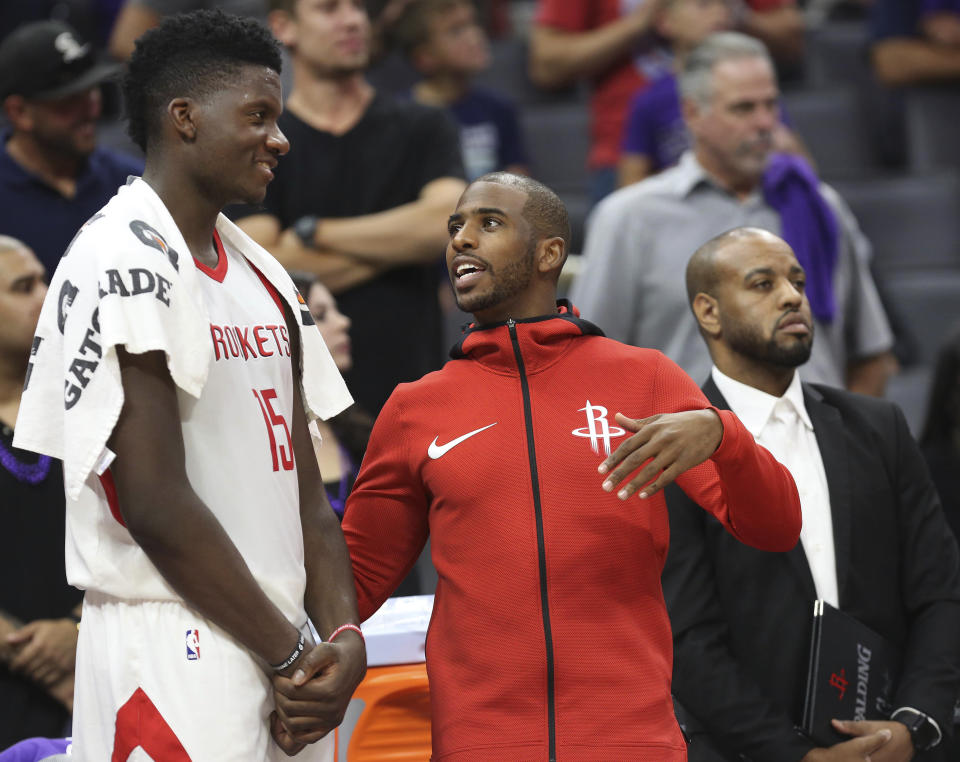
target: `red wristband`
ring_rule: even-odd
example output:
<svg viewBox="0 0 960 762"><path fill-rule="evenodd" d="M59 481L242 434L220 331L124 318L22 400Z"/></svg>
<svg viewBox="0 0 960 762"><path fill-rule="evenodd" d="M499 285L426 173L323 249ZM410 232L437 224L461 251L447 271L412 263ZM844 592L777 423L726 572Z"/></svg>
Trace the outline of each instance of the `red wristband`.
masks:
<svg viewBox="0 0 960 762"><path fill-rule="evenodd" d="M326 642L331 642L341 633L346 630L351 630L359 634L362 640L365 640L361 629L357 624L348 623L340 626L331 633Z"/></svg>

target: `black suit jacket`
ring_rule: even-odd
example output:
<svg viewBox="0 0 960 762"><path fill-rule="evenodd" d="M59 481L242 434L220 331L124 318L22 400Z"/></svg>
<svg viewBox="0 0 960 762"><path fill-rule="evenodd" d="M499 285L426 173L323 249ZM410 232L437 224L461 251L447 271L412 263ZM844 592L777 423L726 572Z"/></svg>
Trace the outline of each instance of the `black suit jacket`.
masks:
<svg viewBox="0 0 960 762"><path fill-rule="evenodd" d="M833 523L840 607L905 650L905 662L894 705L915 707L932 715L946 732L952 720L952 708L960 690L960 557L924 463L899 408L888 402L824 386L803 384L804 401L813 426L827 476ZM756 762L796 762L815 745L794 730L801 718L815 588L801 543L788 553L767 553L739 543L722 526L675 487L667 491L671 535L663 582L674 634L675 657L673 691L680 702L707 730L711 741L732 760L742 754ZM711 379L702 388L716 408L730 408ZM700 748L695 738L689 749L691 761L698 760Z"/></svg>

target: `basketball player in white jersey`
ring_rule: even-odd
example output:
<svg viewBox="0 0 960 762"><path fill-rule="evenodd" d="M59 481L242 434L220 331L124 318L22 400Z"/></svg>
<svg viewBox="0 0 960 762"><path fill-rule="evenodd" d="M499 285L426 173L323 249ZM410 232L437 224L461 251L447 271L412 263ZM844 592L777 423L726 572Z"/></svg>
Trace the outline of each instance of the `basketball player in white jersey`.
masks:
<svg viewBox="0 0 960 762"><path fill-rule="evenodd" d="M124 85L131 135L146 151L145 175L127 185L80 231L53 279L38 329L18 433L30 448L57 452L64 458L68 508L67 571L70 582L86 590L78 649L73 754L81 760L275 760L285 754L307 759L333 759L328 740L311 746L338 724L366 666L349 561L336 517L327 503L308 430L308 415L329 417L350 403L349 396L292 284L280 266L220 214L224 204L261 202L277 161L290 149L276 122L282 108L279 52L264 27L218 12L202 11L169 19L139 40ZM298 685L296 711L288 715L283 690ZM307 623L308 614L325 643L314 644Z"/></svg>

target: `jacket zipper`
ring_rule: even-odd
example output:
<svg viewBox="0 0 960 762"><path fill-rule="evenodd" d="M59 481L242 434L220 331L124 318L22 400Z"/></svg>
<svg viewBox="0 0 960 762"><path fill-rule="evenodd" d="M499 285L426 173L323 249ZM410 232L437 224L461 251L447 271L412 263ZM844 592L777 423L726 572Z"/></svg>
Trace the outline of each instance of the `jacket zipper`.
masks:
<svg viewBox="0 0 960 762"><path fill-rule="evenodd" d="M511 318L506 321L518 368L522 393L529 465L531 476L536 524L540 583L541 613L545 638L547 678L548 722L548 736L549 762L556 762L556 720L554 660L547 585L547 574L542 510L532 420L532 409L529 388L517 334L515 321Z"/></svg>

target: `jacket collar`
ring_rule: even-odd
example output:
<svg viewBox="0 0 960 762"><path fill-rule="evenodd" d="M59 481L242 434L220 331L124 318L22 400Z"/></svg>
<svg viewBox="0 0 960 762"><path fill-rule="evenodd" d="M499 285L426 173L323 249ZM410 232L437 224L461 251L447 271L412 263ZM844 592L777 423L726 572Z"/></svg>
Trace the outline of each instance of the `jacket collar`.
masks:
<svg viewBox="0 0 960 762"><path fill-rule="evenodd" d="M577 309L568 300L562 299L557 301L557 312L553 314L483 325L471 324L467 327L460 342L451 349L450 356L454 359L468 359L479 363L497 372L518 373L518 366L510 331L511 323L514 328L527 373L538 372L558 359L567 349L573 340L586 336L604 336L603 332L595 325L581 318Z"/></svg>

